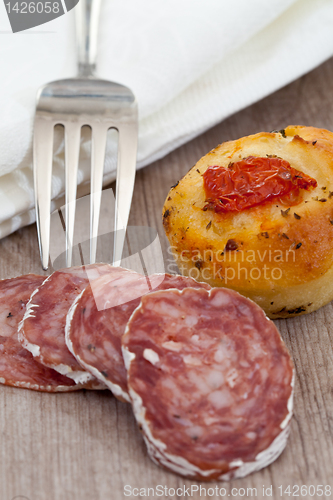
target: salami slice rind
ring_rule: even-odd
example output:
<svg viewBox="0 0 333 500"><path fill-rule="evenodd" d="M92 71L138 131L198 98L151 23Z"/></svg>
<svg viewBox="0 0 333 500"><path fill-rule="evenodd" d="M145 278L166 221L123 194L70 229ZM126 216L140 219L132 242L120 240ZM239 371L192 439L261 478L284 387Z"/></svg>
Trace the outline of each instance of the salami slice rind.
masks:
<svg viewBox="0 0 333 500"><path fill-rule="evenodd" d="M87 388L104 389L106 385L101 385L91 374L83 369L67 348L65 340L65 327L68 310L76 298L89 283L89 281L107 273L112 273L115 268L106 264L93 264L95 265L73 267L56 271L45 280L32 295L27 305L27 309L19 330L19 340L25 348L31 352L37 361L72 379L77 383L84 384Z"/></svg>
<svg viewBox="0 0 333 500"><path fill-rule="evenodd" d="M279 456L286 444L292 412L293 378L293 365L288 351L275 326L258 306L248 299L231 290L221 288L208 291L199 289L171 290L155 292L143 297L140 305L131 316L122 339L124 360L128 371L128 386L135 416L144 436L150 458L166 468L183 476L200 480L226 480L244 476L269 464Z"/></svg>
<svg viewBox="0 0 333 500"><path fill-rule="evenodd" d="M88 286L77 300L73 306L68 316L66 331L67 346L83 366L108 386L115 396L124 401L130 402L127 389L127 375L123 360L121 349L121 338L131 315L140 303L141 296L151 291L175 288L181 290L188 287L211 289L209 285L197 282L191 278L181 276L155 274L147 278L135 273L121 277L113 276L100 278L94 282L93 286ZM121 304L98 311L96 304L102 296L111 306L118 297ZM131 300L133 296L137 297Z"/></svg>
<svg viewBox="0 0 333 500"><path fill-rule="evenodd" d="M80 389L81 387L75 384L74 381L39 363L33 358L32 354L22 347L18 340L18 326L23 317L27 303L32 293L45 279L45 277L31 274L0 281L0 382L3 384L18 387L47 392L62 392Z"/></svg>

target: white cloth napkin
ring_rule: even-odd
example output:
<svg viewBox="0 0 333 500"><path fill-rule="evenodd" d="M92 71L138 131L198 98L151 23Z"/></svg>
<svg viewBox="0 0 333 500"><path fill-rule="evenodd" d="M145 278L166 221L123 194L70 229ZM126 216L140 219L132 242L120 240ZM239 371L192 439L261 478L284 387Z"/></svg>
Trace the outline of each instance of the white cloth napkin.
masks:
<svg viewBox="0 0 333 500"><path fill-rule="evenodd" d="M317 66L333 54L333 2L328 0L177 0L103 0L98 49L98 76L130 86L136 95L139 103L140 121L138 169L164 155L230 115L276 90ZM76 75L74 11L40 27L16 34L11 33L4 5L1 1L0 13L0 238L34 221L34 212L32 164L32 131L36 92L39 86L50 81ZM53 173L53 209L60 202L64 191L63 148L61 133L56 131L56 160ZM89 178L88 141L86 133L82 140L83 165L79 173L79 194L86 192ZM115 179L115 161L111 142L107 150L105 183Z"/></svg>

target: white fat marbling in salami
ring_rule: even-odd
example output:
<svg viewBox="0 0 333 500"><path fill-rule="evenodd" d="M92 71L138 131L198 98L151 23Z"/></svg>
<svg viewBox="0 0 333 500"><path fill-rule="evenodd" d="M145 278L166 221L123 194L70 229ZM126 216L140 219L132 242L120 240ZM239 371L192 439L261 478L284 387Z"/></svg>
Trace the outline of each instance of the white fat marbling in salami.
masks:
<svg viewBox="0 0 333 500"><path fill-rule="evenodd" d="M258 306L248 299L229 289L190 289L153 292L143 297L140 305L131 316L122 339L123 353L128 375L128 387L136 419L143 433L151 459L168 469L189 478L201 480L226 480L244 476L267 465L277 458L286 445L292 412L293 366L289 353L275 326Z"/></svg>
<svg viewBox="0 0 333 500"><path fill-rule="evenodd" d="M66 316L70 307L76 298L89 283L89 279L94 279L106 273L112 273L115 268L105 264L94 264L94 265L74 267L56 271L45 280L32 295L19 330L19 340L26 349L30 351L37 361L51 368L81 384L88 388L105 388L88 372L83 369L67 348L65 340L65 332Z"/></svg>
<svg viewBox="0 0 333 500"><path fill-rule="evenodd" d="M13 386L48 392L62 392L75 390L81 388L74 381L39 363L33 358L32 354L22 347L18 340L18 327L26 309L26 305L32 293L45 279L45 277L32 274L17 277L0 281L0 382L3 384Z"/></svg>
<svg viewBox="0 0 333 500"><path fill-rule="evenodd" d="M151 291L173 288L182 289L189 287L210 289L209 285L197 282L189 277L155 274L147 278L132 272L133 274L104 276L94 281L93 286L88 286L77 300L68 316L68 322L66 336L68 346L83 366L107 385L111 389L115 396L124 401L129 401L127 386L127 375L123 360L121 349L121 338L131 315L140 303L141 297ZM107 307L103 310L97 310L96 302L100 303L103 299ZM115 305L118 300L119 305Z"/></svg>

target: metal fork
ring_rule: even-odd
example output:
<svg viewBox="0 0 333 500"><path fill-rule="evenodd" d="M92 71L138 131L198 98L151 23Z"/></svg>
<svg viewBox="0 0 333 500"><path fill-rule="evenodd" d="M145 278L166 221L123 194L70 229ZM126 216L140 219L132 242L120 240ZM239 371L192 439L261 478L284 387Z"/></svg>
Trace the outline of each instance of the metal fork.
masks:
<svg viewBox="0 0 333 500"><path fill-rule="evenodd" d="M107 131L111 128L118 130L118 153L113 256L113 265L120 265L134 186L136 162L138 129L138 119L136 99L130 89L120 84L98 79L94 76L96 62L98 23L101 0L81 0L76 7L76 25L78 49L78 77L52 82L40 88L37 95L37 103L34 127L34 138L33 143L35 199L37 230L42 266L44 270L48 269L50 237L50 212L54 127L58 124L64 125L65 137L65 174L66 186L65 195L66 207L65 211L66 233L66 265L71 267L74 231L77 182L81 129L85 125L90 126L92 135L91 160L90 236L90 262L94 263L96 259L97 242Z"/></svg>

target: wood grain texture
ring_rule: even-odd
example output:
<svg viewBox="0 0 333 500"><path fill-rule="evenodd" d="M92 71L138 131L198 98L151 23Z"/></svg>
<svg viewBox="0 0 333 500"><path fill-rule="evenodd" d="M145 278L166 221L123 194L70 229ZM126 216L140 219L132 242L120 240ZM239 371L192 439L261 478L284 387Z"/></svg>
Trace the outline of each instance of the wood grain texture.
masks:
<svg viewBox="0 0 333 500"><path fill-rule="evenodd" d="M205 498L203 491L174 494L155 496L148 489L161 485L168 488L189 488L200 485L160 469L150 461L133 417L130 406L116 401L108 391L61 394L44 394L26 390L0 386L0 500L73 500L117 500L136 497L124 495L124 486L129 484L133 488L146 488L148 498ZM315 313L305 316L276 322L293 357L296 368L295 410L290 438L286 450L275 463L265 469L246 478L228 483L201 484L207 491L207 498L217 499L222 497L217 493L209 496L208 488L226 488L226 496L232 498L288 498L287 494L280 495L279 484L285 488L289 485L330 485L333 490L333 305L329 304ZM169 253L161 222L161 209L169 188L195 164L198 159L221 142L265 130L281 129L289 124L312 125L333 130L333 60L330 60L309 74L256 104L236 114L192 141L138 173L130 221L131 226L149 226L157 229L162 243L166 269L175 271L175 265ZM41 273L35 226L23 229L0 241L0 277L5 278L30 272ZM272 485L272 495L263 495L263 485L267 488ZM299 493L301 498L320 498L309 494ZM243 488L238 495L235 489L231 494L232 488Z"/></svg>

